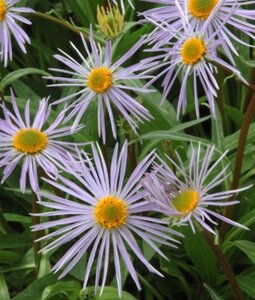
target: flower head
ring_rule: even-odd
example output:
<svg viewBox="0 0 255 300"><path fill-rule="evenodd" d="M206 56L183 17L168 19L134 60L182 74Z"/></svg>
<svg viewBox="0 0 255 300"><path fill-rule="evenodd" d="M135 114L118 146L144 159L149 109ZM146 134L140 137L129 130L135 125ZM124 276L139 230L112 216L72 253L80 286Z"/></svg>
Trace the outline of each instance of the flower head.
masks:
<svg viewBox="0 0 255 300"><path fill-rule="evenodd" d="M238 69L229 64L219 57L217 55L217 49L222 42L222 39L216 39L214 34L209 36L203 31L197 32L193 31L189 24L187 24L184 32L173 31L176 39L174 43L169 43L161 47L156 46L147 51L160 52L165 53L151 58L153 60L163 59L154 67L152 67L150 71L154 70L158 68L162 68L162 71L157 74L148 84L149 85L161 77L165 76L162 83L164 96L162 100L163 102L171 90L179 74L181 78L181 83L177 108L177 117L179 117L180 113L184 113L188 102L187 95L187 86L189 81L193 86L193 99L189 99L189 101L194 101L197 119L200 115L199 108L199 102L198 85L201 85L209 105L212 115L215 116L215 108L214 99L217 95L218 85L215 76L217 69L216 65L220 65L234 73L239 79L245 82Z"/></svg>
<svg viewBox="0 0 255 300"><path fill-rule="evenodd" d="M218 192L214 192L214 189L220 185L230 174L226 173L228 169L228 164L220 171L216 175L212 176L214 171L219 167L227 152L223 153L213 164L213 157L215 150L215 146L208 146L203 156L201 153L202 151L200 143L197 149L191 147L191 155L189 165L185 168L184 163L178 153L176 154L179 164L168 157L167 158L176 170L178 174L176 175L168 165L160 158L160 163L156 163L154 171L146 175L142 182L145 189L149 194L149 200L158 206L158 210L169 216L179 225L188 223L195 233L194 221L198 222L204 228L214 234L215 232L211 225L216 226L215 218L241 228L247 229L246 227L229 219L207 207L217 207L227 206L239 203L239 201L223 201L232 195L250 187Z"/></svg>
<svg viewBox="0 0 255 300"><path fill-rule="evenodd" d="M86 288L93 263L96 267L95 284L95 291L101 282L101 294L105 285L110 259L110 254L112 250L118 289L120 296L122 287L120 262L121 258L139 290L141 289L135 269L126 245L136 257L152 272L160 274L145 258L135 238L136 236L143 240L157 253L165 257L157 245L162 244L173 246L172 242L177 242L170 235L181 235L165 226L166 222L157 218L144 216L144 212L153 211L153 205L144 198L145 194L139 181L154 159L153 154L146 157L140 162L127 181L124 180L127 162L127 143L125 143L118 156L118 143L115 147L109 172L100 150L93 145L92 149L94 162L84 153L85 159L81 155L79 163L74 161L70 170L78 181L78 185L72 180L59 176L58 183L52 180L45 180L58 189L74 197L76 201L68 200L53 195L41 193L42 197L50 201L39 203L55 210L40 214L42 216L54 217L61 216L61 219L34 226L34 230L43 230L60 225L61 228L53 231L40 239L56 238L43 249L48 251L62 245L79 236L79 238L54 267L54 272L64 268L61 278L68 273L77 263L84 254L91 248L86 266L84 280L84 288ZM103 270L101 275L101 267Z"/></svg>
<svg viewBox="0 0 255 300"><path fill-rule="evenodd" d="M0 167L4 167L3 176L1 183L5 181L22 160L22 167L20 181L20 190L25 193L27 175L29 176L30 184L34 192L38 193L39 189L38 184L38 166L50 177L57 175L59 169L65 169L65 161L69 160L68 151L76 153L75 148L78 144L70 143L59 140L59 138L71 135L70 127L60 127L65 115L63 110L47 129L43 129L50 115L51 108L45 98L41 100L33 122L30 121L30 104L27 100L25 107L25 117L23 121L18 108L13 92L11 96L12 100L13 114L3 103L1 107L4 115L4 119L0 119L0 152L1 156L0 163ZM82 127L80 126L75 130L77 131Z"/></svg>
<svg viewBox="0 0 255 300"><path fill-rule="evenodd" d="M0 0L0 57L1 61L4 61L4 66L7 66L8 59L12 60L12 47L11 36L13 35L21 50L26 54L26 50L24 44L26 43L30 43L30 39L23 29L17 24L17 20L18 21L25 24L32 24L29 20L20 15L20 13L30 13L34 11L30 8L13 6L21 0Z"/></svg>
<svg viewBox="0 0 255 300"><path fill-rule="evenodd" d="M51 70L70 75L75 77L46 77L49 79L62 82L49 85L52 86L69 86L80 87L79 91L55 102L55 104L67 101L72 98L79 96L70 106L70 113L66 120L68 120L76 115L73 125L73 129L78 124L89 104L96 98L98 102L98 133L106 142L105 115L105 111L108 113L114 138L116 138L116 127L113 115L112 104L115 106L127 121L135 132L138 126L136 120L143 122L143 120L148 120L151 116L147 109L146 109L125 91L140 92L144 93L150 90L137 87L131 84L131 80L148 78L148 75L143 75L135 74L137 71L141 72L151 67L155 63L140 63L121 69L121 65L131 57L141 46L144 40L142 39L138 42L125 54L114 63L111 62L112 50L111 40L107 40L103 56L103 51L100 46L96 44L91 29L90 36L90 45L92 52L88 50L89 46L82 35L81 36L87 60L81 53L71 42L71 44L81 59L81 64L63 51L63 55L55 55L55 58L71 70L59 69L51 69Z"/></svg>
<svg viewBox="0 0 255 300"><path fill-rule="evenodd" d="M109 3L109 7L105 8L102 5L101 7L97 6L97 20L100 28L104 34L107 38L115 38L122 32L124 25L124 14L120 12L120 11L117 5L113 5L115 6L113 8Z"/></svg>
<svg viewBox="0 0 255 300"><path fill-rule="evenodd" d="M154 8L144 12L141 14L150 22L156 25L156 27L151 37L151 41L159 46L171 40L173 35L171 30L162 30L162 28L170 26L176 30L182 31L184 26L183 20L189 23L193 30L199 32L201 31L210 36L216 32L218 38L221 39L221 45L225 53L233 65L234 61L231 51L238 55L238 51L236 50L234 41L236 41L247 46L251 46L236 35L233 31L243 33L254 40L255 25L249 22L254 19L255 9L248 9L253 3L252 1L234 0L180 0L176 1L168 0L143 0L163 5L160 7Z"/></svg>

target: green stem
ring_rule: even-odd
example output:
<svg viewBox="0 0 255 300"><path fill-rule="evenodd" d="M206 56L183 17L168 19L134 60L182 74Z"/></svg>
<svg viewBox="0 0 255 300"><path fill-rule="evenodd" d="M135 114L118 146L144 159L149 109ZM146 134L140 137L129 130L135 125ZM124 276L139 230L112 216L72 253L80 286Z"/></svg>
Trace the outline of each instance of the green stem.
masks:
<svg viewBox="0 0 255 300"><path fill-rule="evenodd" d="M32 197L32 224L33 226L36 225L40 224L40 217L33 214L36 214L40 213L40 207L38 203L38 197L34 191L32 190L31 189ZM33 241L34 253L36 269L36 273L38 273L39 269L39 259L40 257L39 252L41 248L40 246L40 242L35 240L38 240L41 236L41 235L39 231L33 231Z"/></svg>
<svg viewBox="0 0 255 300"><path fill-rule="evenodd" d="M244 156L246 142L248 134L249 129L255 113L255 85L253 84L254 78L251 81L246 83L242 81L239 82L248 88L248 93L251 97L245 113L243 121L241 127L239 139L237 149L236 160L233 175L233 179L231 189L237 189L239 185L240 178L242 165ZM222 223L220 230L220 236L222 240L223 240L230 226L228 223ZM234 209L233 205L226 208L225 216L231 219L233 215ZM211 63L225 71L230 74L234 74L231 70L224 66L218 63L211 61ZM236 195L232 195L229 200L230 201L234 200L235 196ZM255 77L255 73L254 74Z"/></svg>
<svg viewBox="0 0 255 300"><path fill-rule="evenodd" d="M224 106L222 91L220 90L218 91L217 100L218 108L221 116L223 127L224 134L226 131L226 122ZM216 75L216 79L219 86L220 86L221 78L221 72L220 72Z"/></svg>
<svg viewBox="0 0 255 300"><path fill-rule="evenodd" d="M130 163L130 173L132 173L136 167L137 165L136 153L135 148L135 143L131 143L133 144L128 144L128 155ZM128 141L128 137L127 135L127 139Z"/></svg>
<svg viewBox="0 0 255 300"><path fill-rule="evenodd" d="M78 28L70 23L66 21L61 20L55 17L48 15L44 13L38 12L34 12L31 14L37 17L41 18L59 25L79 35L82 33L86 39L88 39L87 35Z"/></svg>
<svg viewBox="0 0 255 300"><path fill-rule="evenodd" d="M230 264L229 263L227 258L223 252L219 245L215 245L214 240L212 236L208 231L204 230L203 235L208 244L214 253L216 257L217 257L223 271L224 272L231 287L234 298L234 299L239 300L243 300L244 298L242 292L236 279Z"/></svg>
<svg viewBox="0 0 255 300"><path fill-rule="evenodd" d="M246 111L248 107L250 100L252 96L253 92L251 89L249 89L246 96L244 106L244 111ZM251 77L250 82L253 84L255 84L255 68L253 68L251 72ZM255 57L254 58L255 60Z"/></svg>
<svg viewBox="0 0 255 300"><path fill-rule="evenodd" d="M231 189L237 189L239 185L240 178L242 165L244 156L246 142L250 125L253 119L253 117L255 113L255 96L254 93L247 108L241 128L240 133L237 150L236 156L236 160L233 175L233 179L231 187ZM229 224L225 223L223 223L221 227L220 234L222 240L223 240L229 228ZM225 216L228 218L232 218L233 213L234 211L234 207L232 206L228 206L226 210ZM228 200L230 201L234 200L235 195L234 195Z"/></svg>

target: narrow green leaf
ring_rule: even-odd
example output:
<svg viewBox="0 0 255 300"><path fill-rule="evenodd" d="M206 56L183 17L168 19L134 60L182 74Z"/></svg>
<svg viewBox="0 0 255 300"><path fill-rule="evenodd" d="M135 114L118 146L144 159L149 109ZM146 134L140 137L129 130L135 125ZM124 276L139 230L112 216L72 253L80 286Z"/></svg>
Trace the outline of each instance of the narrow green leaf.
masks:
<svg viewBox="0 0 255 300"><path fill-rule="evenodd" d="M48 75L50 74L45 71L40 69L32 68L22 68L24 69L19 69L10 73L3 78L0 83L0 90L2 91L9 85L13 82L21 77L28 75L34 74L43 75Z"/></svg>
<svg viewBox="0 0 255 300"><path fill-rule="evenodd" d="M0 266L0 273L2 273L14 271L32 269L35 267L34 256L34 254L33 256L34 251L32 247L22 258L20 261L13 265L9 266Z"/></svg>
<svg viewBox="0 0 255 300"><path fill-rule="evenodd" d="M219 296L217 292L208 285L205 283L203 284L206 289L208 292L212 300L223 300L223 299L220 295Z"/></svg>
<svg viewBox="0 0 255 300"><path fill-rule="evenodd" d="M236 246L243 252L247 255L254 265L255 263L255 243L253 242L248 241L244 240L238 240L240 241L235 241L234 244Z"/></svg>
<svg viewBox="0 0 255 300"><path fill-rule="evenodd" d="M10 297L8 289L5 278L6 277L2 274L0 274L0 299L5 300L10 300Z"/></svg>
<svg viewBox="0 0 255 300"><path fill-rule="evenodd" d="M240 130L239 130L235 132L235 133L228 136L224 138L224 142L223 143L225 147L225 149L232 150L237 148L237 146L240 134ZM252 123L250 126L246 143L248 144L249 142L254 141L255 137L255 123Z"/></svg>
<svg viewBox="0 0 255 300"><path fill-rule="evenodd" d="M200 124L205 121L211 118L211 116L206 116L208 117L205 117L198 119L187 122L184 123L176 126L169 130L170 133L173 133L185 130L185 129L190 128L196 125Z"/></svg>
<svg viewBox="0 0 255 300"><path fill-rule="evenodd" d="M58 282L45 288L42 294L41 300L48 300L57 295L66 294L64 295L69 295L71 296L67 298L70 299L73 295L73 294L77 295L77 298L75 299L78 299L79 293L81 289L81 284L76 281L67 281L69 282L63 281L58 281Z"/></svg>
<svg viewBox="0 0 255 300"><path fill-rule="evenodd" d="M32 241L31 238L23 235L9 234L0 234L0 249L9 249L23 247L30 246Z"/></svg>
<svg viewBox="0 0 255 300"><path fill-rule="evenodd" d="M32 218L30 217L17 214L9 213L5 213L4 215L5 219L9 222L17 222L27 224L31 224L32 220Z"/></svg>
<svg viewBox="0 0 255 300"><path fill-rule="evenodd" d="M145 134L140 137L142 139L149 140L154 139L163 140L165 139L179 141L189 141L197 143L200 142L201 144L208 145L209 142L205 139L199 138L188 134L180 133L172 133L168 131L152 131L152 132Z"/></svg>
<svg viewBox="0 0 255 300"><path fill-rule="evenodd" d="M254 290L255 284L255 277L253 276L245 275L241 275L237 277L237 280L239 284L241 289L248 295L252 297L254 300L255 296L255 288Z"/></svg>
<svg viewBox="0 0 255 300"><path fill-rule="evenodd" d="M43 292L45 288L57 281L57 276L54 274L49 274L31 283L25 290L20 293L15 297L11 300L41 300L41 297Z"/></svg>
<svg viewBox="0 0 255 300"><path fill-rule="evenodd" d="M184 236L183 243L188 255L196 268L198 273L203 281L204 282L212 285L216 281L217 277L217 262L216 258L211 249L203 237L201 232L197 230L196 234L193 234L190 228L188 227L182 229Z"/></svg>
<svg viewBox="0 0 255 300"><path fill-rule="evenodd" d="M225 243L235 240L243 238L241 237L247 232L241 228L237 227L232 227L232 228L227 235L225 239ZM255 223L255 209L254 209L250 211L245 215L237 222L249 228L250 227Z"/></svg>
<svg viewBox="0 0 255 300"><path fill-rule="evenodd" d="M223 141L224 140L223 125L221 115L219 111L217 104L215 107L216 118L212 118L212 142L216 145L219 150L224 150L224 146Z"/></svg>
<svg viewBox="0 0 255 300"><path fill-rule="evenodd" d="M102 295L101 297L99 293L96 295L94 300L110 300L108 299L115 300L135 300L137 299L130 294L124 291L122 291L122 296L123 297L119 298L118 293L118 289L114 287L106 286Z"/></svg>
<svg viewBox="0 0 255 300"><path fill-rule="evenodd" d="M21 255L13 251L4 250L0 250L0 263L6 264L9 265L16 263L19 259L20 261Z"/></svg>
<svg viewBox="0 0 255 300"><path fill-rule="evenodd" d="M51 266L49 258L49 255L46 253L44 253L42 252L40 260L40 264L39 268L38 277L39 278L43 277L51 272Z"/></svg>
<svg viewBox="0 0 255 300"><path fill-rule="evenodd" d="M176 264L174 260L167 261L164 259L160 258L160 265L162 270L171 276L176 278L180 281L182 285L185 290L187 298L190 299L191 295L190 291L189 286L183 274L179 268Z"/></svg>

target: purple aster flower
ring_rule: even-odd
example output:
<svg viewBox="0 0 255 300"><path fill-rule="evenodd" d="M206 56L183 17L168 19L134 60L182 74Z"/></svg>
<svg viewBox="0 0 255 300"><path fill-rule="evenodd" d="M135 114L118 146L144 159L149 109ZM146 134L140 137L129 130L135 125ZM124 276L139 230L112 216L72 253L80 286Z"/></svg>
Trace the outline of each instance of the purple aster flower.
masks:
<svg viewBox="0 0 255 300"><path fill-rule="evenodd" d="M4 61L4 66L7 67L8 59L12 60L12 47L11 36L13 35L18 45L23 52L26 53L26 50L24 44L26 43L30 43L30 39L23 29L17 24L17 21L26 24L32 24L29 20L20 15L20 13L30 13L34 11L30 8L13 6L21 0L0 0L0 57L1 61Z"/></svg>
<svg viewBox="0 0 255 300"><path fill-rule="evenodd" d="M154 171L146 175L142 182L143 186L150 194L148 198L153 204L157 205L158 209L166 215L177 225L188 224L191 226L193 232L195 233L194 221L198 223L207 230L214 234L216 234L212 227L219 225L215 222L215 218L241 228L246 229L246 227L229 219L209 208L209 206L216 207L228 206L239 203L239 201L225 201L231 196L250 187L250 186L234 190L230 190L218 192L214 192L214 189L224 182L224 180L230 176L230 173L226 173L228 169L229 165L227 165L213 176L213 172L219 167L227 152L223 154L213 163L213 157L215 150L215 146L207 146L203 155L200 143L195 150L191 144L191 155L189 165L185 167L184 162L176 151L177 163L167 156L167 158L177 172L177 176L172 170L163 160L159 158L160 163L155 163L155 167Z"/></svg>
<svg viewBox="0 0 255 300"><path fill-rule="evenodd" d="M89 46L82 35L81 36L85 52L85 57L72 42L71 44L81 60L81 64L66 53L60 50L64 55L55 55L55 58L64 64L70 70L60 69L50 69L64 74L71 77L45 77L49 79L61 82L49 86L70 86L80 88L79 91L65 97L55 102L54 104L59 104L77 96L79 97L70 106L71 111L66 120L70 119L76 114L75 120L73 124L73 129L78 124L89 104L95 99L97 99L98 109L98 134L103 137L104 144L106 140L105 119L105 111L108 113L114 138L116 138L116 129L115 122L111 105L113 104L123 116L135 132L138 126L136 120L142 122L151 118L150 113L141 104L128 94L128 92L140 92L144 93L152 91L147 89L136 87L131 81L137 79L144 79L150 76L135 74L137 71L141 72L151 67L155 63L140 63L121 69L121 65L129 59L140 48L144 41L144 38L138 42L125 54L114 63L111 62L112 50L111 40L107 40L103 56L103 51L100 46L95 43L91 29L90 35L90 44L91 52L88 50Z"/></svg>
<svg viewBox="0 0 255 300"><path fill-rule="evenodd" d="M120 297L122 288L120 260L121 258L139 290L141 289L134 265L130 257L129 251L135 256L152 272L161 275L145 258L134 236L144 241L158 254L166 258L158 246L162 244L177 247L171 243L176 241L171 235L181 236L181 234L166 227L166 222L157 218L142 215L153 210L153 205L144 198L145 194L139 181L154 159L154 155L150 154L141 161L125 183L124 179L127 162L127 144L126 142L118 155L118 143L115 147L110 167L108 172L106 163L99 148L92 146L94 165L85 153L81 154L79 163L75 164L72 169L73 174L78 181L78 184L62 176L58 176L58 182L47 179L45 180L58 189L74 197L75 201L66 199L49 194L41 193L41 197L48 200L39 204L55 210L39 214L37 215L47 217L53 217L54 220L33 226L33 230L43 230L61 226L39 240L54 239L42 251L49 251L70 241L78 238L52 269L56 272L64 268L60 277L65 276L78 262L84 254L88 253L88 259L86 264L83 287L86 288L93 263L96 269L95 282L95 292L100 284L102 294L106 280L112 251L118 289ZM62 219L56 220L59 215Z"/></svg>
<svg viewBox="0 0 255 300"><path fill-rule="evenodd" d="M233 65L234 61L231 54L231 50L238 56L238 52L233 44L233 40L247 46L251 46L237 36L234 32L236 30L247 35L251 39L255 39L254 30L255 32L255 25L250 22L254 20L255 10L251 9L254 1L232 0L174 0L142 0L145 1L163 5L141 13L150 22L163 25L167 23L177 30L182 30L183 26L182 18L180 16L180 9L182 10L183 16L190 24L193 30L206 32L210 36L216 32L221 41L221 45L224 51L230 60ZM161 30L160 26L156 28L152 35L152 41L157 43L157 45L162 45L167 41L171 40L172 36L171 31Z"/></svg>
<svg viewBox="0 0 255 300"><path fill-rule="evenodd" d="M70 160L68 153L69 151L76 153L75 148L78 144L59 140L59 138L65 137L71 135L70 127L60 127L65 115L63 110L51 123L47 129L42 129L47 121L50 115L51 108L48 104L48 100L44 99L41 100L33 122L30 119L30 105L29 101L26 102L24 114L25 118L23 120L18 109L15 98L11 91L12 106L14 114L6 108L5 104L1 104L2 111L4 115L4 119L0 119L0 167L4 167L3 176L1 183L5 181L13 171L18 164L22 161L22 166L20 180L20 190L25 193L26 185L26 179L28 174L31 187L34 192L38 193L39 189L38 182L38 166L49 176L55 178L58 173L58 169L64 169L66 161ZM76 131L80 130L82 126L78 126Z"/></svg>
<svg viewBox="0 0 255 300"><path fill-rule="evenodd" d="M165 30L171 30L175 35L176 40L161 47L156 47L147 51L160 52L164 53L151 58L151 60L163 59L156 66L151 68L150 71L160 68L164 68L146 85L152 84L155 81L165 75L162 85L163 87L163 102L172 88L175 81L178 77L179 74L181 78L181 85L177 107L177 118L179 118L180 112L184 113L187 105L187 84L190 79L193 86L193 92L196 115L199 119L198 83L199 80L203 89L211 111L212 115L215 116L215 110L214 99L217 95L218 85L214 75L217 71L217 68L212 64L221 65L230 70L241 80L245 82L238 69L229 64L217 56L217 47L222 43L222 39L215 39L216 31L213 35L209 36L203 31L195 32L187 22L184 28L184 32L177 32L170 26L165 28Z"/></svg>

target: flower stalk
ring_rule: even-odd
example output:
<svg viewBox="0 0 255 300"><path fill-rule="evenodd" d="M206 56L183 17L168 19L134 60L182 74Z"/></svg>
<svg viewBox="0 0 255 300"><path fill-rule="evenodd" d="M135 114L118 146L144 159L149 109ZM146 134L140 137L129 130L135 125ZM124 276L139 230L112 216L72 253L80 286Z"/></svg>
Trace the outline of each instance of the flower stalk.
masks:
<svg viewBox="0 0 255 300"><path fill-rule="evenodd" d="M244 298L242 292L236 279L230 264L227 258L223 252L220 246L215 244L212 236L208 231L204 230L203 235L205 239L215 255L217 257L223 271L224 272L231 287L233 295L235 298L233 299L239 300L243 300Z"/></svg>

